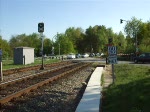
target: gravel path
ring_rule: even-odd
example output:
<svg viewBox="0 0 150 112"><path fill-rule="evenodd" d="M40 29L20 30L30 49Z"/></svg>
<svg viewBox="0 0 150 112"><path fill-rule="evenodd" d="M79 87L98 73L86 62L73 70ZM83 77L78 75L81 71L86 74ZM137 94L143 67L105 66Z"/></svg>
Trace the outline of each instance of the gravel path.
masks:
<svg viewBox="0 0 150 112"><path fill-rule="evenodd" d="M0 112L75 112L75 110L81 98L86 86L81 83L86 82L89 80L89 79L94 69L93 67L88 67L81 71L77 71L77 72L57 81L54 82L41 87L37 90L33 91L28 95L21 96L20 98L16 98L15 101L9 102L2 106L0 110Z"/></svg>

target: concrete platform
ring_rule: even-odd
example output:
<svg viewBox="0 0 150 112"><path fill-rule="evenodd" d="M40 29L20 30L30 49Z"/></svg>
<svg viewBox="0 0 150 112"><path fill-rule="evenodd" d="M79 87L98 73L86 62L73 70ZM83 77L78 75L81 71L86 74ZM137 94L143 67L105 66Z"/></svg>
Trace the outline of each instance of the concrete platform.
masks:
<svg viewBox="0 0 150 112"><path fill-rule="evenodd" d="M86 88L82 98L76 110L76 112L99 112L100 100L102 87L101 86L101 77L103 69L103 67L97 67L91 76L91 77Z"/></svg>

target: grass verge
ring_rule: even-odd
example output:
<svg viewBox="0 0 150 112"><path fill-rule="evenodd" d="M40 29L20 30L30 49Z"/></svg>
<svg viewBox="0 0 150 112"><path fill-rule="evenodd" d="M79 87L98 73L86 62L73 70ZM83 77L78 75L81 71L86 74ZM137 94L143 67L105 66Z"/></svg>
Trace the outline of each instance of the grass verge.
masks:
<svg viewBox="0 0 150 112"><path fill-rule="evenodd" d="M30 66L38 65L42 63L42 60L40 59L35 59L34 63L25 65L15 65L13 62L13 60L3 60L2 64L3 62L3 66L2 69L5 70L14 68L18 68ZM57 59L44 59L44 64L48 64L56 62L57 62L61 61Z"/></svg>
<svg viewBox="0 0 150 112"><path fill-rule="evenodd" d="M150 67L133 65L123 64L117 64L116 66L115 64L115 69L116 79L115 84L112 85L108 88L103 91L103 100L104 98L102 105L102 112L149 112L150 110Z"/></svg>

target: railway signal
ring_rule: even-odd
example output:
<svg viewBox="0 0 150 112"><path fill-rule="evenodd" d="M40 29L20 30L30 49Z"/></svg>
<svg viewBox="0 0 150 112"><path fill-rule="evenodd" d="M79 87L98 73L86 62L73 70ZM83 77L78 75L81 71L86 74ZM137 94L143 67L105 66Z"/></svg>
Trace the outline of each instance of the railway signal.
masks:
<svg viewBox="0 0 150 112"><path fill-rule="evenodd" d="M124 20L122 19L120 19L120 24L122 24Z"/></svg>
<svg viewBox="0 0 150 112"><path fill-rule="evenodd" d="M44 35L43 37L44 27L44 23L42 22L40 23L38 23L38 32L39 32L42 39L42 46L41 50L42 54L42 64L40 69L43 70L44 70L44 61L43 48L43 44L44 38L43 40Z"/></svg>
<svg viewBox="0 0 150 112"><path fill-rule="evenodd" d="M44 32L44 23L38 23L38 32L40 33Z"/></svg>

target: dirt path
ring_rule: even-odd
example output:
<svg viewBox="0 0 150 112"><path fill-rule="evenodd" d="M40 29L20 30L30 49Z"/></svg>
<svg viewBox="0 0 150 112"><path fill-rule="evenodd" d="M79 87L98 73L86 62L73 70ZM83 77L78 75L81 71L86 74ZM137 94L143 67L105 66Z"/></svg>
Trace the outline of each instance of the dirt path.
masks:
<svg viewBox="0 0 150 112"><path fill-rule="evenodd" d="M113 82L112 72L112 68L111 65L106 65L106 66L103 71L103 76L102 81L103 79L102 87L103 89L101 94L102 96L100 100L100 108L99 112L103 112L103 104L105 100L105 94L104 90L108 88Z"/></svg>
<svg viewBox="0 0 150 112"><path fill-rule="evenodd" d="M113 81L112 76L112 70L111 65L106 65L106 66L103 73L104 75L103 76L104 80L103 84L103 88L107 88L110 84L112 84Z"/></svg>

